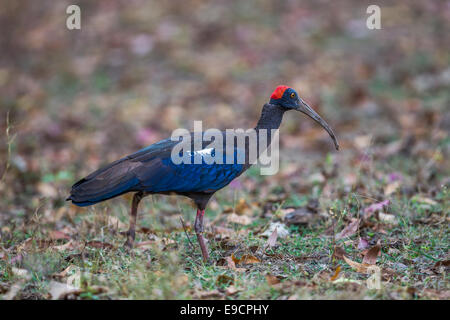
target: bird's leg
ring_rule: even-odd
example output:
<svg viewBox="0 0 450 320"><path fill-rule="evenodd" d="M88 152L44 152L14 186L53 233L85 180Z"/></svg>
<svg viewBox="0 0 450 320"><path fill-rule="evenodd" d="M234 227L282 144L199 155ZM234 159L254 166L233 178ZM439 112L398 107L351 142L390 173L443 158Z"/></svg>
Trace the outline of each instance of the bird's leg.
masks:
<svg viewBox="0 0 450 320"><path fill-rule="evenodd" d="M203 234L203 219L205 211L203 208L203 210L197 209L197 213L195 222L194 226L194 230L195 230L198 242L200 246L202 252L203 260L206 262L209 258L208 249L207 251L206 245L204 241Z"/></svg>
<svg viewBox="0 0 450 320"><path fill-rule="evenodd" d="M124 233L127 237L127 239L124 245L127 248L133 248L133 246L135 238L135 230L137 215L137 211L139 202L140 202L144 195L142 192L138 192L133 195L132 203L130 217L130 223L129 230Z"/></svg>

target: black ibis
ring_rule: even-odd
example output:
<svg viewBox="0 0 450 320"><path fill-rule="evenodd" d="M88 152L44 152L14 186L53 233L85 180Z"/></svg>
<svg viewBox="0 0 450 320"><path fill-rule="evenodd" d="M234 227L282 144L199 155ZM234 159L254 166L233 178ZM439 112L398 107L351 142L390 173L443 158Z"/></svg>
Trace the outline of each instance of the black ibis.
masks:
<svg viewBox="0 0 450 320"><path fill-rule="evenodd" d="M78 206L87 206L110 199L129 192L134 192L131 207L129 230L125 233L127 237L125 247L133 248L138 205L143 197L153 194L175 194L185 196L193 200L197 208L197 213L194 228L201 250L204 261L208 260L209 256L203 236L203 220L206 207L208 202L214 193L226 186L251 166L247 150L244 163L204 163L174 163L171 158L172 150L180 142L172 139L165 139L118 160L90 174L73 185L68 199ZM295 90L286 86L278 86L271 96L269 103L264 104L259 121L254 129L257 133L263 129L267 132L278 129L280 125L285 112L291 110L299 111L307 115L320 124L328 133L332 139L337 150L339 146L336 138L331 128L307 103L300 98ZM206 148L191 152L201 156L205 152ZM201 148L205 148L209 142L202 142ZM268 145L272 138L268 137ZM213 152L209 148L207 152ZM261 150L258 149L258 157Z"/></svg>

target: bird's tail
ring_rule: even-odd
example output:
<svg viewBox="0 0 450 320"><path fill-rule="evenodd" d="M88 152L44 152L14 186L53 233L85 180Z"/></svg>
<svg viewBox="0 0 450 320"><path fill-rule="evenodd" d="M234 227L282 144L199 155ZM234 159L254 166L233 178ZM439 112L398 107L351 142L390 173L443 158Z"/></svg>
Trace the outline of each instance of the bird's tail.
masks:
<svg viewBox="0 0 450 320"><path fill-rule="evenodd" d="M71 200L74 205L81 206L88 206L120 195L133 190L133 188L139 182L133 171L136 164L125 158L112 163L109 165L92 173L74 184L71 189L70 196L66 199L67 201Z"/></svg>

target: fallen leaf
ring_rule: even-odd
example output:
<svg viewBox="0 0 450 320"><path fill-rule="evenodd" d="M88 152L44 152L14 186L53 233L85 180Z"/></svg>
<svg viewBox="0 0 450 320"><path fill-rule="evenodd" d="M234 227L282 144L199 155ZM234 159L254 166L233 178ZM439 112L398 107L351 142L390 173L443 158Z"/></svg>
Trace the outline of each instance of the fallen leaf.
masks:
<svg viewBox="0 0 450 320"><path fill-rule="evenodd" d="M53 244L53 240L46 240L40 239L28 238L18 246L17 250L18 252L27 251L33 248L40 249L45 249L49 247Z"/></svg>
<svg viewBox="0 0 450 320"><path fill-rule="evenodd" d="M234 213L231 214L227 216L227 221L230 222L243 225L247 225L251 223L252 222L251 218L245 215L240 216Z"/></svg>
<svg viewBox="0 0 450 320"><path fill-rule="evenodd" d="M238 264L240 261L240 259L236 258L236 255L235 257L234 252L231 256L232 260L235 264Z"/></svg>
<svg viewBox="0 0 450 320"><path fill-rule="evenodd" d="M364 250L364 249L368 248L369 244L367 240L363 238L359 238L357 249L360 250Z"/></svg>
<svg viewBox="0 0 450 320"><path fill-rule="evenodd" d="M266 243L266 247L271 248L275 246L277 239L278 235L277 232L277 228L275 228L272 233L268 239Z"/></svg>
<svg viewBox="0 0 450 320"><path fill-rule="evenodd" d="M81 246L82 248L82 244L73 240L70 240L70 241L62 245L57 246L53 246L52 249L54 249L60 252L63 251L67 251L79 249Z"/></svg>
<svg viewBox="0 0 450 320"><path fill-rule="evenodd" d="M16 255L10 259L10 264L13 265L17 263L19 263L23 260L24 256L24 254L18 254Z"/></svg>
<svg viewBox="0 0 450 320"><path fill-rule="evenodd" d="M275 223L271 223L269 227L261 234L261 236L268 237L272 236L273 233L276 228L277 230L277 238L285 238L289 235L289 231L285 224L278 222L273 222Z"/></svg>
<svg viewBox="0 0 450 320"><path fill-rule="evenodd" d="M234 259L234 255L232 256L226 257L225 259L227 263L227 267L234 270L235 268L236 270L236 267Z"/></svg>
<svg viewBox="0 0 450 320"><path fill-rule="evenodd" d="M336 269L334 274L330 279L330 281L335 281L338 277L340 273L341 270L341 266L339 265Z"/></svg>
<svg viewBox="0 0 450 320"><path fill-rule="evenodd" d="M98 241L90 241L86 243L86 246L91 247L102 249L108 248L109 249L114 248L114 246L112 244L104 242Z"/></svg>
<svg viewBox="0 0 450 320"><path fill-rule="evenodd" d="M346 252L343 248L339 246L335 246L334 251L332 257L338 260L343 258L346 253Z"/></svg>
<svg viewBox="0 0 450 320"><path fill-rule="evenodd" d="M437 262L436 262L434 266L435 268L443 266L445 267L449 267L450 265L450 260L442 260Z"/></svg>
<svg viewBox="0 0 450 320"><path fill-rule="evenodd" d="M356 148L360 149L364 149L369 148L372 142L372 135L368 134L370 135L362 135L354 137L353 141Z"/></svg>
<svg viewBox="0 0 450 320"><path fill-rule="evenodd" d="M254 256L250 254L245 254L239 259L234 256L234 253L231 257L235 264L249 264L260 263L261 261L261 260Z"/></svg>
<svg viewBox="0 0 450 320"><path fill-rule="evenodd" d="M65 277L74 270L79 270L79 267L75 265L71 264L73 265L70 265L65 269L62 271L58 273L53 274L52 276L58 278L63 278Z"/></svg>
<svg viewBox="0 0 450 320"><path fill-rule="evenodd" d="M56 198L58 195L57 189L51 184L42 182L37 185L37 189L40 194L44 197L51 198Z"/></svg>
<svg viewBox="0 0 450 320"><path fill-rule="evenodd" d="M280 280L275 276L269 274L268 273L265 277L268 284L272 286L277 284L280 283Z"/></svg>
<svg viewBox="0 0 450 320"><path fill-rule="evenodd" d="M217 290L211 290L213 291L200 292L198 295L199 299L207 299L220 298L224 297L222 296L224 295Z"/></svg>
<svg viewBox="0 0 450 320"><path fill-rule="evenodd" d="M319 172L318 172L310 175L307 179L307 181L311 184L320 184L324 182L325 182L325 178L323 174Z"/></svg>
<svg viewBox="0 0 450 320"><path fill-rule="evenodd" d="M362 263L365 264L372 265L376 264L377 257L380 255L381 255L381 245L378 243L367 251L367 252L364 256Z"/></svg>
<svg viewBox="0 0 450 320"><path fill-rule="evenodd" d="M433 206L439 205L438 204L435 200L425 197L416 195L411 199L417 202L427 204Z"/></svg>
<svg viewBox="0 0 450 320"><path fill-rule="evenodd" d="M68 284L55 281L51 280L49 284L49 292L52 298L52 300L62 299L66 297L70 294L78 294L82 292L80 289L74 286Z"/></svg>
<svg viewBox="0 0 450 320"><path fill-rule="evenodd" d="M219 285L226 285L224 286L232 285L234 282L234 278L230 276L224 274L217 276L216 284Z"/></svg>
<svg viewBox="0 0 450 320"><path fill-rule="evenodd" d="M339 283L354 283L360 285L363 283L361 280L350 279L348 278L341 277L337 279L332 283L338 284Z"/></svg>
<svg viewBox="0 0 450 320"><path fill-rule="evenodd" d="M21 289L23 285L23 282L18 282L13 284L12 284L8 292L5 293L2 297L3 300L10 300L14 299Z"/></svg>
<svg viewBox="0 0 450 320"><path fill-rule="evenodd" d="M339 233L335 236L335 239L338 240L351 236L357 232L360 220L358 219L353 218L351 222Z"/></svg>
<svg viewBox="0 0 450 320"><path fill-rule="evenodd" d="M312 222L315 218L316 215L311 210L306 207L300 207L302 208L295 209L289 208L291 209L284 209L283 214L283 221L288 225L307 225Z"/></svg>
<svg viewBox="0 0 450 320"><path fill-rule="evenodd" d="M366 214L369 213L373 213L377 211L383 210L384 207L389 205L390 201L388 200L386 200L381 202L375 203L373 204L368 207L365 208L364 211Z"/></svg>
<svg viewBox="0 0 450 320"><path fill-rule="evenodd" d="M119 220L117 217L113 216L108 216L108 226L113 228L117 230L117 229L122 230L123 230L127 229L127 225Z"/></svg>
<svg viewBox="0 0 450 320"><path fill-rule="evenodd" d="M385 188L384 189L384 195L387 196L391 195L392 194L401 186L401 182L400 181L397 181L387 184Z"/></svg>
<svg viewBox="0 0 450 320"><path fill-rule="evenodd" d="M51 231L50 231L48 235L51 240L70 240L70 236L67 234L61 231L55 230Z"/></svg>
<svg viewBox="0 0 450 320"><path fill-rule="evenodd" d="M379 212L378 215L379 220L385 223L391 224L393 225L397 225L398 223L398 222L395 216L391 214L387 214L382 212Z"/></svg>
<svg viewBox="0 0 450 320"><path fill-rule="evenodd" d="M234 285L230 285L230 286L226 288L225 292L227 296L231 296L235 294L239 291Z"/></svg>
<svg viewBox="0 0 450 320"><path fill-rule="evenodd" d="M252 213L251 207L249 206L244 198L241 198L236 205L235 210L235 212L239 215L244 215L244 214L248 215Z"/></svg>
<svg viewBox="0 0 450 320"><path fill-rule="evenodd" d="M16 268L17 267L12 267L12 273L16 276L20 278L22 278L26 280L30 280L31 279L31 275L28 270L24 269Z"/></svg>
<svg viewBox="0 0 450 320"><path fill-rule="evenodd" d="M345 256L343 256L343 258L347 264L351 266L352 268L356 269L357 272L364 273L368 273L368 267L372 266L371 265L363 263L360 263L353 261Z"/></svg>
<svg viewBox="0 0 450 320"><path fill-rule="evenodd" d="M225 236L230 236L234 234L234 230L233 229L219 226L215 226L213 227L214 231L214 234L219 234Z"/></svg>

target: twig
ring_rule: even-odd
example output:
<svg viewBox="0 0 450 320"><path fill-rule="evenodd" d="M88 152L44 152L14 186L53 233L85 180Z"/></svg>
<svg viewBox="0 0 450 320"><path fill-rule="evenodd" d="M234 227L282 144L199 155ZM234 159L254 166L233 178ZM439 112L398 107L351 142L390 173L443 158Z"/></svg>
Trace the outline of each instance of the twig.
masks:
<svg viewBox="0 0 450 320"><path fill-rule="evenodd" d="M10 131L12 127L10 121L9 111L7 112L6 121L6 135L7 151L6 164L5 169L1 177L0 178L0 182L3 181L10 166L11 146L13 141L15 137L15 135L11 137L10 135Z"/></svg>
<svg viewBox="0 0 450 320"><path fill-rule="evenodd" d="M184 231L188 240L192 250L194 249L194 246L187 232L185 224L183 219L180 215L180 220L182 224Z"/></svg>

